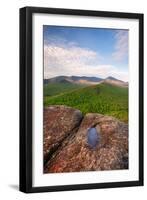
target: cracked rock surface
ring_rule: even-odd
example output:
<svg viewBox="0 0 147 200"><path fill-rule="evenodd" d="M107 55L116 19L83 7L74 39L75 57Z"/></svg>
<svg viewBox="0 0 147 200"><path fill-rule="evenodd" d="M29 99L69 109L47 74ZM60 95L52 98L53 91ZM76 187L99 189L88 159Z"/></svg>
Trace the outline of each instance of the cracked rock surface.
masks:
<svg viewBox="0 0 147 200"><path fill-rule="evenodd" d="M48 160L51 155L58 147L66 137L74 131L74 129L78 127L82 119L82 113L78 110L65 106L50 106L44 109L44 115L43 126L44 130L43 141L43 147L44 163Z"/></svg>
<svg viewBox="0 0 147 200"><path fill-rule="evenodd" d="M83 119L82 113L78 110L64 106L51 106L46 108L44 112L44 159L46 159L46 162L44 166L44 173L74 172L85 171L113 170L122 169L128 169L128 125L112 117L99 114L91 113L86 114ZM99 140L95 148L92 148L88 143L88 129L94 127L97 131ZM51 150L55 145L59 146L51 153L49 157L47 156ZM51 139L46 139L49 137Z"/></svg>

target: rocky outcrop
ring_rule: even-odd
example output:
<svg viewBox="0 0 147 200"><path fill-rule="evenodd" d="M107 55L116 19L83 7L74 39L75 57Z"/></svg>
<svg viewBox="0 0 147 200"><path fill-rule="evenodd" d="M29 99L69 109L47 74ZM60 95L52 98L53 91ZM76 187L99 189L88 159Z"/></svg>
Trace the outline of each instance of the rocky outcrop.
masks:
<svg viewBox="0 0 147 200"><path fill-rule="evenodd" d="M62 143L65 138L69 135L76 131L76 130L80 123L82 119L82 113L78 110L65 106L51 106L44 109L44 120L43 129L44 127L43 145L44 163L46 163L46 161L50 159L51 156Z"/></svg>
<svg viewBox="0 0 147 200"><path fill-rule="evenodd" d="M55 145L56 143L60 144L54 153L50 157L44 167L44 173L65 172L93 171L102 170L111 170L124 169L128 168L128 125L112 117L99 114L90 113L85 116L81 123L82 114L78 111L71 108L62 106L53 106L47 108L45 112L46 119L44 123L45 124L44 135L44 144L45 156L47 153L48 147ZM94 135L98 134L98 137L90 137L90 143L93 140L98 139L96 142L94 141L95 146L93 147L89 142L89 129L92 128L92 133L94 130ZM49 132L50 139L52 145L46 145L51 143L46 142L48 135ZM66 120L60 120L63 115ZM60 109L65 111L64 112L59 112ZM57 138L61 138L62 135L62 140ZM67 125L67 129L62 127L66 127ZM71 131L74 129L76 131Z"/></svg>

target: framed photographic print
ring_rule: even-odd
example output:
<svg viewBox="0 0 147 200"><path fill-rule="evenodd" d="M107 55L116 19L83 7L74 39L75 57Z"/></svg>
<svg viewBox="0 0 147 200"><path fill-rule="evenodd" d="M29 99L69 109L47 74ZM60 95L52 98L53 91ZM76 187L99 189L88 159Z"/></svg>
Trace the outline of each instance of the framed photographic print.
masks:
<svg viewBox="0 0 147 200"><path fill-rule="evenodd" d="M69 190L108 188L135 186L139 186L143 185L143 14L135 13L126 13L99 11L62 9L52 8L25 7L20 9L20 191L29 193L34 192L45 192Z"/></svg>

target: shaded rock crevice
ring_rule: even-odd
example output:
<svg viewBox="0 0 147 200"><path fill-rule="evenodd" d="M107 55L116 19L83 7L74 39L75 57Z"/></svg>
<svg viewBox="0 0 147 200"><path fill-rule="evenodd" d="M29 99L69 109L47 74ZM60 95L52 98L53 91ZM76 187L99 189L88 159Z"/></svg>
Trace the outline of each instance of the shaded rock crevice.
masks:
<svg viewBox="0 0 147 200"><path fill-rule="evenodd" d="M50 160L56 156L56 152L60 151L61 148L59 147L63 146L63 143L65 146L65 141L67 141L67 137L69 139L73 137L74 135L75 137L76 131L77 133L79 127L82 120L81 118L81 122L80 120L78 125L77 123L77 126L70 131L71 132L66 133L62 140L60 140L58 144L50 149L49 153L47 154L46 155L44 161L44 168L46 164L50 162Z"/></svg>

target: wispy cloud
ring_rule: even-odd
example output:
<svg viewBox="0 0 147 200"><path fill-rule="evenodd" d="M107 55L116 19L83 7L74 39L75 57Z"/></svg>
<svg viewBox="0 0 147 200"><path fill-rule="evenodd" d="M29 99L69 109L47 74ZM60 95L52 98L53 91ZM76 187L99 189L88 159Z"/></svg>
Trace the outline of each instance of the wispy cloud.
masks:
<svg viewBox="0 0 147 200"><path fill-rule="evenodd" d="M122 61L128 57L128 31L124 30L120 30L116 32L115 36L116 42L115 47L115 51L112 55L115 60L118 61Z"/></svg>
<svg viewBox="0 0 147 200"><path fill-rule="evenodd" d="M127 81L127 77L128 77L126 72L120 71L115 67L113 65L109 65L101 64L101 60L103 60L102 56L97 52L93 50L84 48L78 46L73 42L63 42L63 41L58 44L57 43L45 43L44 48L44 77L47 78L63 75L72 76L70 75L83 76L95 76L99 77L104 78L108 76L113 76L122 80L123 80Z"/></svg>

